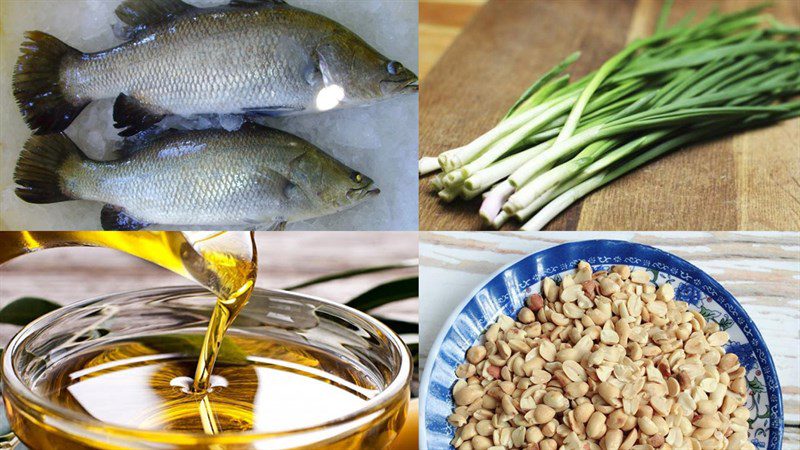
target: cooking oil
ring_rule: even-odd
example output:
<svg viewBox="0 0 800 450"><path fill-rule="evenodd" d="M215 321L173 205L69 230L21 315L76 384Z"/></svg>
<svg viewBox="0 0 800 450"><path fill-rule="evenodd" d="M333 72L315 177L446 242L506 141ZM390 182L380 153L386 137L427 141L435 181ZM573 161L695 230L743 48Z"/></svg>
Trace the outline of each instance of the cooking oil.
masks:
<svg viewBox="0 0 800 450"><path fill-rule="evenodd" d="M262 433L274 433L316 426L342 417L360 408L379 391L374 382L345 362L317 350L292 343L233 334L226 336L208 386L203 392L196 392L189 374L193 371L202 335L166 334L110 344L97 348L89 348L56 364L40 375L34 389L38 394L56 404L107 424L139 429L184 432L205 432L207 427L201 422L208 421L219 431L252 431Z"/></svg>
<svg viewBox="0 0 800 450"><path fill-rule="evenodd" d="M88 425L52 426L54 419L25 397L6 392L6 404L14 431L29 447L40 449L60 448L91 449L131 448L130 442L157 444L157 448L243 449L248 448L319 448L315 445L296 445L290 440L264 447L259 440L300 430L325 434L324 448L335 449L382 448L390 443L404 423L408 390L366 417L359 419L340 437L336 427L380 392L379 383L348 359L294 341L238 332L225 333L247 302L255 284L257 258L252 234L236 233L126 232L1 232L0 237L0 263L19 255L46 248L81 245L113 248L150 261L197 282L218 296L206 334L169 331L91 345L49 363L32 381L32 390L51 404L89 420Z"/></svg>
<svg viewBox="0 0 800 450"><path fill-rule="evenodd" d="M92 246L112 248L141 258L161 266L197 282L219 297L211 317L193 377L193 389L200 394L206 389L214 366L217 350L226 331L246 304L254 287L257 270L257 254L252 233L245 239L246 233L207 232L172 232L168 231L106 232L80 231L62 232L3 232L0 241L0 263L17 256L46 248L72 246Z"/></svg>

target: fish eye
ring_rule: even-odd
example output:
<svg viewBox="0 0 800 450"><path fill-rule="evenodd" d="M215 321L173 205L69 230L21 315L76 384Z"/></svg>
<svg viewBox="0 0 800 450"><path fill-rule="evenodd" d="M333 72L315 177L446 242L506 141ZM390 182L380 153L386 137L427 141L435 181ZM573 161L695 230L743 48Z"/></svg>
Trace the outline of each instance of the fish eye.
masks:
<svg viewBox="0 0 800 450"><path fill-rule="evenodd" d="M401 71L402 67L403 67L401 63L397 61L390 61L387 65L387 69L388 73L392 75L396 75Z"/></svg>
<svg viewBox="0 0 800 450"><path fill-rule="evenodd" d="M357 183L361 183L363 181L363 177L360 173L356 172L353 172L350 177L351 179L352 180Z"/></svg>

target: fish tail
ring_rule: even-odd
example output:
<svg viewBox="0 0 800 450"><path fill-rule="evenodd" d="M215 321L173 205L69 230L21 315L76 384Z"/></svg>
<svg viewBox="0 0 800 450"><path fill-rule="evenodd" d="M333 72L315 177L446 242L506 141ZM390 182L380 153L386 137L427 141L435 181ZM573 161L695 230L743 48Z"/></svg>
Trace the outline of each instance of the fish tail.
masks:
<svg viewBox="0 0 800 450"><path fill-rule="evenodd" d="M35 134L46 134L60 132L67 128L89 102L65 96L60 77L62 61L68 55L81 55L79 51L67 45L51 35L37 31L32 31L25 34L27 40L21 46L22 53L17 62L13 76L13 91L22 114L31 129L35 130Z"/></svg>
<svg viewBox="0 0 800 450"><path fill-rule="evenodd" d="M18 186L15 191L16 195L21 199L27 202L40 204L67 201L73 198L63 189L63 179L60 172L65 163L72 160L86 158L79 149L64 133L44 136L32 136L26 143L17 163L14 174L14 179Z"/></svg>

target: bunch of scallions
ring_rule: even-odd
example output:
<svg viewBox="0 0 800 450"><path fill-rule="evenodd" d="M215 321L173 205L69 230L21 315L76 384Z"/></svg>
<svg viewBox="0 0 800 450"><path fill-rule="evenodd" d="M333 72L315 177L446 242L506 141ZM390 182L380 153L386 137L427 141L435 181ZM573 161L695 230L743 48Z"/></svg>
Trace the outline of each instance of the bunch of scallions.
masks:
<svg viewBox="0 0 800 450"><path fill-rule="evenodd" d="M800 115L800 102L796 100L800 85L800 28L787 26L762 13L765 5L730 14L713 13L693 26L689 16L670 28L664 26L670 7L669 1L661 14L657 31L652 36L634 41L592 73L574 82L561 73L580 56L574 53L535 82L495 127L467 145L441 153L438 158L424 157L418 162L421 175L441 170L431 182L442 200L471 199L483 194L480 215L488 225L499 228L512 218L524 224L522 230L539 230L570 205L596 189L670 151L698 142L769 124Z"/></svg>

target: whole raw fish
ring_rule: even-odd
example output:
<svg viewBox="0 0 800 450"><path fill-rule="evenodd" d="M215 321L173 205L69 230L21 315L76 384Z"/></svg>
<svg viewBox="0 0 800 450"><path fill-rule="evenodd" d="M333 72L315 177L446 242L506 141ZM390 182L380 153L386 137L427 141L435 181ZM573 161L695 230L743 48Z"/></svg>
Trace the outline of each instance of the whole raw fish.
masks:
<svg viewBox="0 0 800 450"><path fill-rule="evenodd" d="M170 114L185 116L204 114L292 114L326 110L348 105L361 105L403 93L416 92L417 77L400 63L386 58L345 27L323 16L288 5L281 0L233 0L226 7L198 8L178 0L125 0L115 12L127 26L128 42L111 49L94 53L83 53L42 32L28 32L14 75L14 93L26 122L39 134L63 131L90 101L115 97L114 118L118 128L128 128L119 134L131 135L147 128Z"/></svg>
<svg viewBox="0 0 800 450"><path fill-rule="evenodd" d="M223 130L181 131L170 130L150 139L130 142L124 150L126 156L114 161L95 161L88 159L65 134L31 137L21 154L14 175L18 187L15 192L21 199L33 203L50 203L78 199L98 201L106 204L101 215L103 229L133 230L160 225L233 229L282 229L286 223L335 213L379 193L369 178L347 167L309 143L288 133L252 124L245 124L240 130L231 132Z"/></svg>

